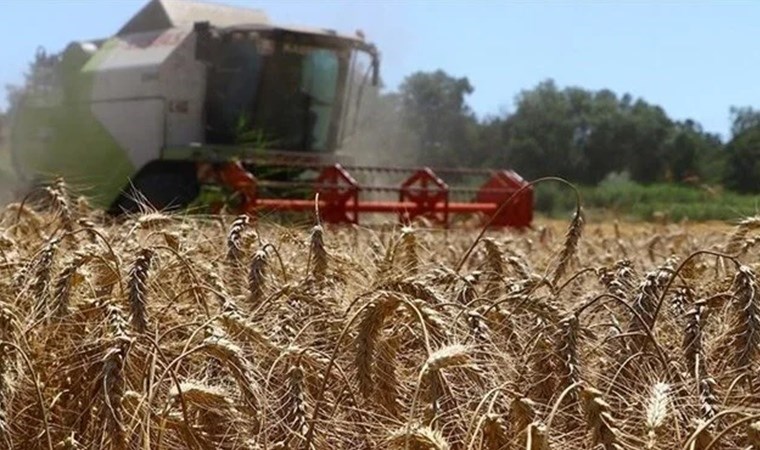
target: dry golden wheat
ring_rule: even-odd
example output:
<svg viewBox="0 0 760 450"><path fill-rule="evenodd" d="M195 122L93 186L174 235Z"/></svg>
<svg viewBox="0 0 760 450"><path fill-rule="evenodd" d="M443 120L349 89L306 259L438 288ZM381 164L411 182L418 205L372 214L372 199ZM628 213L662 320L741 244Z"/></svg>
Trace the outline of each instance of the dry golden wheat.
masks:
<svg viewBox="0 0 760 450"><path fill-rule="evenodd" d="M59 182L41 200L7 206L0 217L0 449L294 449L325 450L334 448L503 450L594 449L758 449L760 314L756 275L760 262L756 217L743 221L732 234L730 225L593 223L578 209L569 224L539 219L535 230L486 230L483 242L476 241L479 229L440 230L391 226L303 227L277 225L243 216L190 217L152 211L116 220L71 197L69 188ZM727 249L737 257L717 256L713 249ZM459 265L474 241L473 253Z"/></svg>

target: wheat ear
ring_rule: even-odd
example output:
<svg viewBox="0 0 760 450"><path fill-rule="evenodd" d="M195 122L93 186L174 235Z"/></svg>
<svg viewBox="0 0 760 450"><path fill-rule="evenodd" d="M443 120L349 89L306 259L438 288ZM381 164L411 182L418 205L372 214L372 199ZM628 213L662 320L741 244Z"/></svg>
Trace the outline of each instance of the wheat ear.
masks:
<svg viewBox="0 0 760 450"><path fill-rule="evenodd" d="M63 223L64 229L67 231L72 231L74 222L72 216L67 186L62 178L58 176L51 187L47 188L47 191L53 200L55 208Z"/></svg>
<svg viewBox="0 0 760 450"><path fill-rule="evenodd" d="M310 260L311 268L311 274L315 280L320 281L324 280L328 270L328 255L324 243L324 231L321 225L317 225L312 228L310 239L310 252L311 256Z"/></svg>
<svg viewBox="0 0 760 450"><path fill-rule="evenodd" d="M385 448L392 450L447 450L450 448L448 443L440 432L431 428L417 425L418 426L404 426L393 432L385 441Z"/></svg>
<svg viewBox="0 0 760 450"><path fill-rule="evenodd" d="M489 269L492 273L498 277L504 276L504 270L503 257L498 245L493 238L487 238L483 240L486 252L486 262Z"/></svg>
<svg viewBox="0 0 760 450"><path fill-rule="evenodd" d="M550 278L555 286L565 273L570 264L571 259L576 255L579 243L582 233L584 225L584 219L582 209L579 204L576 210L567 232L562 250L559 257L559 261Z"/></svg>
<svg viewBox="0 0 760 450"><path fill-rule="evenodd" d="M380 340L377 348L377 357L375 363L377 376L375 378L377 385L377 400L392 417L397 417L399 413L400 401L399 403L400 394L399 393L400 383L397 372L397 356L400 344L398 337L393 336Z"/></svg>
<svg viewBox="0 0 760 450"><path fill-rule="evenodd" d="M181 391L182 398L187 405L192 405L202 410L212 411L215 410L225 410L233 407L233 401L229 393L219 387L208 386L200 383L192 382L181 382L178 390L176 385L169 390L169 398L178 403Z"/></svg>
<svg viewBox="0 0 760 450"><path fill-rule="evenodd" d="M73 430L67 437L57 443L55 449L58 450L80 450L84 448L82 444L76 439L76 435Z"/></svg>
<svg viewBox="0 0 760 450"><path fill-rule="evenodd" d="M265 280L266 270L268 265L267 254L264 250L259 250L255 252L250 264L248 278L249 300L254 307L258 305L264 294Z"/></svg>
<svg viewBox="0 0 760 450"><path fill-rule="evenodd" d="M53 302L52 309L55 316L60 317L65 316L69 310L69 302L72 288L76 285L77 279L77 270L90 259L92 255L85 253L75 253L74 257L70 259L68 263L66 263L56 279L53 290Z"/></svg>
<svg viewBox="0 0 760 450"><path fill-rule="evenodd" d="M138 251L137 256L130 270L128 281L128 293L132 325L138 333L145 333L148 324L147 299L148 288L147 283L150 265L154 255L153 251L147 248L143 248Z"/></svg>
<svg viewBox="0 0 760 450"><path fill-rule="evenodd" d="M126 323L121 312L116 306L107 306L108 334L111 344L108 348L102 360L102 383L104 398L104 402L106 406L106 428L111 436L114 446L119 449L126 449L126 431L123 425L122 399L125 389L125 382L123 374L123 370L126 362L127 354L132 342L126 331Z"/></svg>
<svg viewBox="0 0 760 450"><path fill-rule="evenodd" d="M507 425L503 417L498 414L490 413L485 416L483 423L483 448L487 450L499 450L507 447L509 441L507 433Z"/></svg>
<svg viewBox="0 0 760 450"><path fill-rule="evenodd" d="M538 405L533 401L525 396L521 398L516 398L511 402L509 415L510 427L513 439L526 432L528 427L535 421L538 415L537 410Z"/></svg>
<svg viewBox="0 0 760 450"><path fill-rule="evenodd" d="M416 235L414 229L410 227L403 227L401 233L399 244L404 260L404 271L414 275L417 271L420 263L420 259L418 251L418 244Z"/></svg>
<svg viewBox="0 0 760 450"><path fill-rule="evenodd" d="M559 363L561 368L560 381L560 389L564 389L572 385L581 381L581 366L578 346L580 338L580 323L577 314L570 314L559 322L560 333L556 353L559 358ZM577 400L577 390L574 389L568 397L574 402Z"/></svg>
<svg viewBox="0 0 760 450"><path fill-rule="evenodd" d="M633 301L632 309L636 314L631 314L626 332L631 333L629 354L634 353L642 349L648 341L646 330L651 328L654 324L654 314L657 307L658 296L657 283L657 273L653 271L647 274L643 282L640 284L638 292Z"/></svg>
<svg viewBox="0 0 760 450"><path fill-rule="evenodd" d="M670 401L669 394L670 386L665 383L656 383L652 388L648 404L646 410L646 423L648 441L647 446L648 449L654 449L656 446L657 434L664 423L667 416Z"/></svg>
<svg viewBox="0 0 760 450"><path fill-rule="evenodd" d="M695 380L699 380L703 374L704 361L703 336L704 319L707 312L707 305L703 302L697 302L686 314L685 320L683 346L683 353L689 373Z"/></svg>
<svg viewBox="0 0 760 450"><path fill-rule="evenodd" d="M172 224L173 220L170 216L160 212L151 212L149 213L141 214L137 219L135 223L135 228L142 230L160 230L168 227Z"/></svg>
<svg viewBox="0 0 760 450"><path fill-rule="evenodd" d="M731 235L725 247L725 253L730 254L734 254L739 251L741 245L748 233L753 230L760 228L760 216L753 216L742 220L736 227L734 231Z"/></svg>
<svg viewBox="0 0 760 450"><path fill-rule="evenodd" d="M223 327L229 335L255 345L260 346L265 350L274 354L279 353L279 347L268 337L264 331L243 316L234 304L229 300L224 302L222 309L223 311L220 320Z"/></svg>
<svg viewBox="0 0 760 450"><path fill-rule="evenodd" d="M692 441L687 450L705 450L712 440L713 439L712 432L713 428L712 424L709 426L705 426L707 421L700 419L696 419L692 421L691 427L697 434L693 436Z"/></svg>
<svg viewBox="0 0 760 450"><path fill-rule="evenodd" d="M736 322L731 333L733 339L735 368L745 371L752 371L760 345L760 299L758 299L758 288L756 279L753 270L746 266L741 266L736 274L733 285L734 303L736 311Z"/></svg>
<svg viewBox="0 0 760 450"><path fill-rule="evenodd" d="M548 431L543 423L539 422L534 422L529 425L526 435L526 450L550 450L550 447L548 435Z"/></svg>
<svg viewBox="0 0 760 450"><path fill-rule="evenodd" d="M586 425L591 435L591 440L592 446L602 445L603 450L621 450L624 448L620 444L620 432L618 428L617 423L611 413L609 404L603 400L601 392L593 388L587 387L581 392L584 399Z"/></svg>
<svg viewBox="0 0 760 450"><path fill-rule="evenodd" d="M47 312L50 281L56 254L60 241L57 237L48 241L38 256L34 261L34 272L32 284L30 288L30 293L36 301L35 308L37 312L37 317L43 317Z"/></svg>
<svg viewBox="0 0 760 450"><path fill-rule="evenodd" d="M287 390L283 398L284 405L282 409L285 414L283 418L284 422L287 426L290 433L290 439L285 440L290 447L298 447L305 436L308 428L307 424L306 409L307 408L303 366L299 357L290 364L286 375L287 381Z"/></svg>
<svg viewBox="0 0 760 450"><path fill-rule="evenodd" d="M421 373L423 385L427 386L427 391L429 400L435 410L443 394L444 387L442 383L441 372L445 369L458 366L465 366L470 363L471 351L469 347L459 344L453 344L441 348L430 354L423 366Z"/></svg>
<svg viewBox="0 0 760 450"><path fill-rule="evenodd" d="M523 258L515 256L511 256L507 258L507 263L513 270L518 278L522 280L526 280L531 278L531 271L529 267Z"/></svg>
<svg viewBox="0 0 760 450"><path fill-rule="evenodd" d="M703 420L710 420L718 413L718 401L715 392L716 383L714 379L705 375L699 382L699 395L700 417Z"/></svg>
<svg viewBox="0 0 760 450"><path fill-rule="evenodd" d="M258 410L258 403L257 386L254 381L252 369L250 363L243 355L242 349L228 340L221 334L215 333L205 339L201 345L201 349L210 356L216 359L226 367L236 381L248 404L254 411Z"/></svg>
<svg viewBox="0 0 760 450"><path fill-rule="evenodd" d="M247 215L239 215L232 223L227 234L227 260L232 263L238 262L242 257L243 250L242 247L242 235L245 230L250 224L250 217Z"/></svg>
<svg viewBox="0 0 760 450"><path fill-rule="evenodd" d="M749 424L747 428L746 435L747 445L749 445L749 450L760 450L760 421L756 421Z"/></svg>
<svg viewBox="0 0 760 450"><path fill-rule="evenodd" d="M364 309L359 323L357 336L355 342L355 363L357 370L359 386L359 390L366 399L370 399L374 389L373 371L374 365L375 349L387 317L394 311L401 301L396 296L388 296L374 301Z"/></svg>

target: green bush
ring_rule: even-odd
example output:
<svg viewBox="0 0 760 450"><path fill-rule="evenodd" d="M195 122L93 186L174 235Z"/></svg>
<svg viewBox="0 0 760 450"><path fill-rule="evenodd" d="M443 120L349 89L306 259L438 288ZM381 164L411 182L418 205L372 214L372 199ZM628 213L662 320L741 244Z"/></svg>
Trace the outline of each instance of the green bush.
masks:
<svg viewBox="0 0 760 450"><path fill-rule="evenodd" d="M606 180L597 186L579 186L584 207L589 213L602 216L614 216L631 219L644 220L651 220L657 215L665 215L671 220L679 220L686 219L698 221L715 220L733 220L756 214L760 205L760 196L742 195L731 192L711 192L704 188L673 184L661 184L643 185L623 179ZM569 188L549 181L536 187L535 204L536 211L552 217L565 217L574 206L574 196Z"/></svg>

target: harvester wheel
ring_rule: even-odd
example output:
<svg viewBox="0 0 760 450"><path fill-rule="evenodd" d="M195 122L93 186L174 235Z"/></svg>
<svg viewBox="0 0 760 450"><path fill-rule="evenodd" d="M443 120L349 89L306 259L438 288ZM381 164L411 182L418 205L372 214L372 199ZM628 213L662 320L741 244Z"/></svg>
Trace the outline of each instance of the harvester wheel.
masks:
<svg viewBox="0 0 760 450"><path fill-rule="evenodd" d="M126 186L109 211L113 214L136 213L143 211L148 207L163 211L181 209L187 207L199 195L200 187L197 180L195 164L190 162L164 161L155 161L144 167L132 181L130 185Z"/></svg>

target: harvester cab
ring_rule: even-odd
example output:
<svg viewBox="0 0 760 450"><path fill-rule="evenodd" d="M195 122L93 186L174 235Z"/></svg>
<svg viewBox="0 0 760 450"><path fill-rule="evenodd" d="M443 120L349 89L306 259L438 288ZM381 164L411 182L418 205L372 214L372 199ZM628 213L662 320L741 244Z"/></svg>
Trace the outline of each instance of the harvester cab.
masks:
<svg viewBox="0 0 760 450"><path fill-rule="evenodd" d="M214 29L207 23L196 23L197 41L196 56L207 65L206 94L206 143L233 145L238 143L242 133L259 130L272 136L275 147L281 150L331 153L340 147L340 133L345 115L347 96L353 88L363 89L367 78L350 80L349 76L358 76L352 64L354 51L364 51L370 58L371 82L377 83L379 67L378 56L373 46L355 38L342 37L332 33L319 33L257 25L236 26L223 29Z"/></svg>
<svg viewBox="0 0 760 450"><path fill-rule="evenodd" d="M251 165L264 148L268 159L298 157L320 163L339 149L358 97L367 85L378 83L379 56L374 46L357 35L343 35L328 29L276 26L262 11L181 0L152 0L111 38L71 43L60 55L38 55L35 74L25 93L23 104L15 116L12 148L15 165L21 174L35 176L62 176L79 186L91 187L89 194L102 206L130 210L136 209L135 195L159 208L187 205L198 192L198 163L223 163L237 158Z"/></svg>
<svg viewBox="0 0 760 450"><path fill-rule="evenodd" d="M491 225L528 226L532 218L532 190L512 171L359 166L342 149L356 122L363 98L379 79L379 55L374 45L365 41L363 33L342 34L334 30L274 25L262 11L184 0L152 0L110 38L74 42L57 55L39 54L12 126L12 155L17 171L32 184L60 176L81 189L97 205L116 213L139 211L145 203L158 209L183 208L202 198L203 187L214 186L228 193L223 203L229 211L252 214L260 210L312 211L317 197L323 221L357 223L364 212L397 214L404 222L422 216L448 226L451 214L481 214ZM372 178L379 173L398 175L398 185L375 186L355 180ZM448 175L456 179L486 178L480 187L453 188L444 180Z"/></svg>

